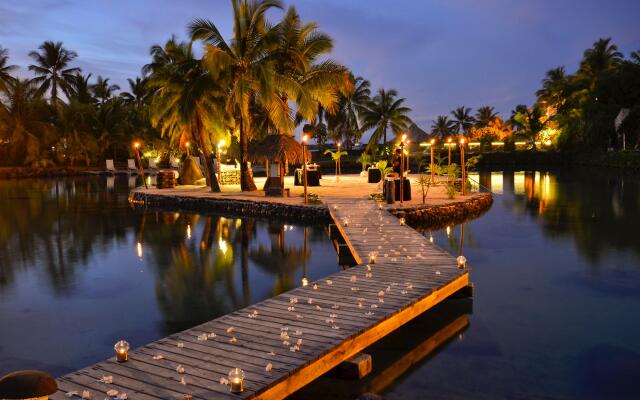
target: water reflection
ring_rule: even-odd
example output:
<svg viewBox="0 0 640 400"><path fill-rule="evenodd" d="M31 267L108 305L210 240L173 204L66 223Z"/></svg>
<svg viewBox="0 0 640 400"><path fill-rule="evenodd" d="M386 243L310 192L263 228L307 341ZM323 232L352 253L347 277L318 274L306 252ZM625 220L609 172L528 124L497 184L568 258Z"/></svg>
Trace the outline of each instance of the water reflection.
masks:
<svg viewBox="0 0 640 400"><path fill-rule="evenodd" d="M127 200L129 186L142 184L141 178L118 176L114 177L80 177L57 180L0 181L0 327L0 374L14 369L39 368L59 374L96 362L110 355L114 339L125 336L135 347L230 312L301 284L301 278L318 279L336 271L335 254L322 226L302 226L254 219L172 212L159 212L129 207ZM24 332L50 332L50 337L45 340L38 336Z"/></svg>

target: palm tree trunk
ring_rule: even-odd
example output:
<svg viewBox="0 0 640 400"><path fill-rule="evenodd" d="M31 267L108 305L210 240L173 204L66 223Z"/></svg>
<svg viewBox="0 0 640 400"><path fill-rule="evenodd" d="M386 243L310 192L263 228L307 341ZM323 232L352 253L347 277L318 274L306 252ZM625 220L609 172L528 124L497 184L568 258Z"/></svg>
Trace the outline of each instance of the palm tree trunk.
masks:
<svg viewBox="0 0 640 400"><path fill-rule="evenodd" d="M194 125L195 131L192 136L193 136L197 143L198 149L204 161L204 165L206 182L211 188L211 192L221 192L217 178L214 173L214 169L212 155L207 152L205 148L206 138L204 130L202 125L202 121L196 116L194 119Z"/></svg>
<svg viewBox="0 0 640 400"><path fill-rule="evenodd" d="M51 98L50 100L52 105L55 105L57 102L57 81L53 76L51 79Z"/></svg>
<svg viewBox="0 0 640 400"><path fill-rule="evenodd" d="M240 141L241 177L240 182L242 191L256 191L257 188L254 182L253 177L250 171L249 171L247 159L248 157L248 140L246 132L242 115L240 117Z"/></svg>

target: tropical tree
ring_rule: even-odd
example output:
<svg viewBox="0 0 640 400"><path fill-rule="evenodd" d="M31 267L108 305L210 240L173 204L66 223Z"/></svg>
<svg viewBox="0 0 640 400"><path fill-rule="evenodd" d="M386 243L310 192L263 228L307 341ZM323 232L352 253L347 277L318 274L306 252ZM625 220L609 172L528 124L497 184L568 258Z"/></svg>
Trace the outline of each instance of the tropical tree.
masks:
<svg viewBox="0 0 640 400"><path fill-rule="evenodd" d="M536 149L535 139L540 131L543 127L543 123L541 121L542 114L538 105L528 108L522 105L518 105L514 111L513 109L511 120L514 121L518 129L518 133L525 135L529 140L534 150Z"/></svg>
<svg viewBox="0 0 640 400"><path fill-rule="evenodd" d="M463 135L466 134L475 122L474 118L471 114L471 108L462 106L455 108L455 110L451 111L452 119L453 124L452 125L454 132L459 135Z"/></svg>
<svg viewBox="0 0 640 400"><path fill-rule="evenodd" d="M78 102L87 104L94 103L95 99L93 96L92 86L89 82L92 74L84 75L76 73L70 81L69 84L68 96L70 100L73 100Z"/></svg>
<svg viewBox="0 0 640 400"><path fill-rule="evenodd" d="M437 136L442 139L447 137L451 135L454 131L454 126L455 122L448 119L448 117L444 115L439 115L436 119L432 124L431 128L432 134Z"/></svg>
<svg viewBox="0 0 640 400"><path fill-rule="evenodd" d="M29 66L29 70L34 72L36 76L33 80L39 87L39 91L43 94L50 90L50 98L51 104L56 104L59 98L58 93L60 88L65 94L69 92L71 83L75 78L75 74L80 72L80 68L68 66L77 56L75 52L64 48L62 42L45 41L39 48L39 52L35 51L30 52L29 56L34 59L35 63Z"/></svg>
<svg viewBox="0 0 640 400"><path fill-rule="evenodd" d="M361 139L363 132L361 125L359 116L370 100L370 82L361 77L355 77L351 74L350 78L353 83L353 90L349 91L346 95L341 95L336 110L333 114L329 113L327 116L327 125L330 132L330 136L335 140L340 141L344 139L355 143Z"/></svg>
<svg viewBox="0 0 640 400"><path fill-rule="evenodd" d="M49 121L51 114L48 106L42 98L39 90L33 81L16 78L8 82L5 92L4 102L0 103L0 134L8 143L8 153L4 155L12 165L23 164L32 164L41 161L41 150L55 138L55 129Z"/></svg>
<svg viewBox="0 0 640 400"><path fill-rule="evenodd" d="M148 100L150 96L150 92L147 85L148 83L148 77L136 77L135 80L128 78L129 91L126 91L119 94L124 99L127 104L132 104L138 106L145 104Z"/></svg>
<svg viewBox="0 0 640 400"><path fill-rule="evenodd" d="M483 106L478 108L476 112L476 116L475 118L476 122L475 126L479 128L488 126L491 121L498 116L498 112L495 111L494 107L490 106Z"/></svg>
<svg viewBox="0 0 640 400"><path fill-rule="evenodd" d="M8 64L9 60L9 55L8 50L0 46L0 91L5 91L8 85L15 79L11 74L11 72L18 68L17 66Z"/></svg>
<svg viewBox="0 0 640 400"><path fill-rule="evenodd" d="M152 124L160 129L162 136L169 136L172 143L179 143L191 139L196 145L204 162L204 166L207 182L213 192L221 191L214 172L212 155L213 149L211 138L207 131L220 131L225 129L224 107L225 91L202 65L201 60L195 58L190 44L177 43L172 39L167 42L165 48L171 55L171 61L163 67L156 68L149 81L149 87L156 91L151 104Z"/></svg>
<svg viewBox="0 0 640 400"><path fill-rule="evenodd" d="M204 64L214 81L223 82L228 87L226 99L225 109L237 122L240 146L241 186L242 191L252 191L257 189L248 165L248 148L251 120L250 105L253 100L267 111L270 119L280 131L291 132L293 125L286 99L280 96L279 88L285 88L285 82L292 83L275 71L272 55L277 45L277 30L266 22L265 14L269 9L282 8L281 2L276 0L232 0L234 26L232 39L228 44L212 21L201 19L192 20L189 29L192 40L205 42ZM289 97L295 98L297 93L292 89ZM287 85L286 89L291 89L292 85Z"/></svg>
<svg viewBox="0 0 640 400"><path fill-rule="evenodd" d="M617 45L611 43L611 38L601 38L593 44L593 46L585 51L580 65L579 74L583 74L593 79L598 79L605 73L610 71L619 66L623 59L623 54L618 51Z"/></svg>
<svg viewBox="0 0 640 400"><path fill-rule="evenodd" d="M96 83L91 86L93 92L95 97L100 100L101 103L104 103L108 100L113 97L115 91L120 90L119 85L109 83L110 78L104 78L98 75Z"/></svg>
<svg viewBox="0 0 640 400"><path fill-rule="evenodd" d="M563 102L563 92L567 82L565 71L565 67L561 66L547 71L545 77L542 82L542 88L535 93L538 98L538 101L552 107L556 107Z"/></svg>
<svg viewBox="0 0 640 400"><path fill-rule="evenodd" d="M392 89L388 90L381 88L373 98L364 105L361 112L362 128L364 130L374 129L367 146L367 150L376 148L381 137L383 139L383 143L386 147L387 141L387 132L389 127L397 137L402 131L406 131L411 123L411 119L406 115L412 110L404 105L405 98L397 98L398 94L396 90Z"/></svg>

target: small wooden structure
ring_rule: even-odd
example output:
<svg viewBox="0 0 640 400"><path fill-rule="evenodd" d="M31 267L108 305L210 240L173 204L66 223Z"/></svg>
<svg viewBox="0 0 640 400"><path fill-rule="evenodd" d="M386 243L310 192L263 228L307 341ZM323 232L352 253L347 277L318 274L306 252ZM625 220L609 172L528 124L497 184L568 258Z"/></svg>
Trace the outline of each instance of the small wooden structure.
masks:
<svg viewBox="0 0 640 400"><path fill-rule="evenodd" d="M261 142L252 146L249 152L249 161L254 163L261 162L266 162L267 179L263 188L267 196L284 196L286 192L284 186L284 178L289 164L300 164L304 162L304 159L311 160L311 153L301 145L293 136L287 135L269 135ZM273 163L277 166L272 166L268 163ZM302 153L306 151L306 156Z"/></svg>

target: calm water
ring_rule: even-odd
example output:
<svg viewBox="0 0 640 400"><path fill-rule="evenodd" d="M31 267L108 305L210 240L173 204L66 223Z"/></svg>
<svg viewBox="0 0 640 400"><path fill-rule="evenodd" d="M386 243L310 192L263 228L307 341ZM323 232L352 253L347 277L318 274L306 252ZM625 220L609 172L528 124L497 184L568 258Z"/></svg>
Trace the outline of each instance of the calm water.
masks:
<svg viewBox="0 0 640 400"><path fill-rule="evenodd" d="M126 178L87 177L59 180L0 181L0 375L15 369L36 368L58 375L94 363L112 355L114 341L123 336L135 347L227 313L300 285L303 275L314 280L339 270L334 250L322 226L302 226L261 220L230 218L173 212L147 212L129 207L127 200L129 186L135 184Z"/></svg>
<svg viewBox="0 0 640 400"><path fill-rule="evenodd" d="M436 243L456 255L463 251L473 269L471 277L476 289L473 301L451 301L426 314L402 331L392 335L369 351L373 356L374 370L370 377L357 384L324 380L307 388L299 397L354 398L358 393L373 391L389 399L637 399L640 373L640 180L636 177L620 177L589 171L575 171L560 173L487 173L473 177L498 194L490 211L481 217L464 225L464 240L461 244L461 226L432 232Z"/></svg>
<svg viewBox="0 0 640 400"><path fill-rule="evenodd" d="M489 213L464 225L464 238L461 242L461 225L430 233L437 244L454 254L464 253L473 269L471 277L477 289L473 300L447 301L366 351L373 355L374 372L360 382L321 379L294 396L300 398L354 398L362 392L375 392L389 399L605 399L637 398L636 384L640 375L640 178L587 171L494 173L471 177L498 193ZM113 340L124 335L136 346L298 285L304 273L312 280L338 270L333 250L321 227L302 227L260 221L174 213L153 213L130 209L126 203L128 182L116 180L114 188L104 178L0 182L0 373L19 368L39 368L58 374L111 356Z"/></svg>

